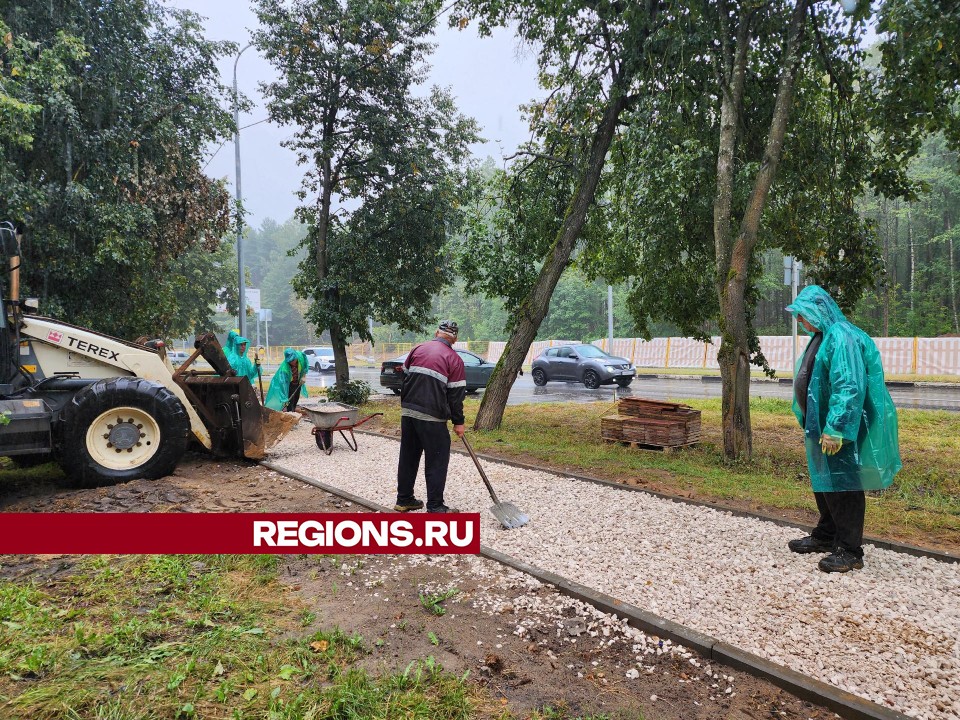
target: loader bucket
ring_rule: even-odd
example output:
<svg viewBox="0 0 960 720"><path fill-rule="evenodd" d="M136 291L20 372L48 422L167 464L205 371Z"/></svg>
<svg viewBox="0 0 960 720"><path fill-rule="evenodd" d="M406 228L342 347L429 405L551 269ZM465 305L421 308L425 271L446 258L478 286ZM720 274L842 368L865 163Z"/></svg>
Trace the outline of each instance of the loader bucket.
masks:
<svg viewBox="0 0 960 720"><path fill-rule="evenodd" d="M253 460L263 459L269 449L278 443L300 420L300 414L277 412L263 406L248 378L238 377L228 363L217 338L211 333L197 338L195 345L197 352L174 373L174 379L191 400L210 432L213 454L220 456L238 456ZM212 366L212 372L192 368L193 362L199 354Z"/></svg>

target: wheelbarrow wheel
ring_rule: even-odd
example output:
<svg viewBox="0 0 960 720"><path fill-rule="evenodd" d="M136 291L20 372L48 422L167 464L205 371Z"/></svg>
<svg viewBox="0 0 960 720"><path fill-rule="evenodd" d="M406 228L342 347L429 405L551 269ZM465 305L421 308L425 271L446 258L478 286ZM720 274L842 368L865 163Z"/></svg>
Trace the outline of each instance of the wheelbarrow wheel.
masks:
<svg viewBox="0 0 960 720"><path fill-rule="evenodd" d="M318 429L315 434L316 445L322 450L327 451L332 447L333 437L333 431Z"/></svg>

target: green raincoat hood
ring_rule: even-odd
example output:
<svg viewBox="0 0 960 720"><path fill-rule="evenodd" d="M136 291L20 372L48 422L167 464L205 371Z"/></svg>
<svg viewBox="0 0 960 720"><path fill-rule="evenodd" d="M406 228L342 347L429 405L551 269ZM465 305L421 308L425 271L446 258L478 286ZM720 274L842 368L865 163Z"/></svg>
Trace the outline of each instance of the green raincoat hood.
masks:
<svg viewBox="0 0 960 720"><path fill-rule="evenodd" d="M234 369L238 376L246 376L255 388L258 381L258 376L255 364L247 357L246 352L249 348L249 341L246 337L241 336L235 331L230 331L227 337L226 346L224 350L225 355L230 365ZM239 351L239 346L246 344L242 356Z"/></svg>
<svg viewBox="0 0 960 720"><path fill-rule="evenodd" d="M822 287L806 286L787 309L795 316L801 315L823 335L810 372L806 395L806 414L794 399L793 410L804 432L809 472L814 492L837 492L881 489L889 486L901 466L898 445L898 424L896 410L885 384L879 351L871 338L846 319L836 302ZM827 456L822 452L819 441L825 435L843 440L838 454ZM795 369L795 379L804 360L801 356Z"/></svg>
<svg viewBox="0 0 960 720"><path fill-rule="evenodd" d="M303 352L287 347L284 352L284 359L271 380L264 405L272 410L283 411L290 398L290 386L292 379L291 361L296 359L298 368L299 380L302 390L302 396L308 397L307 389L305 385L308 369L307 359ZM293 411L293 407L287 410Z"/></svg>
<svg viewBox="0 0 960 720"><path fill-rule="evenodd" d="M795 316L801 315L812 325L825 334L836 324L847 320L835 301L822 287L815 285L804 287L793 303L785 308ZM804 329L809 335L814 334Z"/></svg>

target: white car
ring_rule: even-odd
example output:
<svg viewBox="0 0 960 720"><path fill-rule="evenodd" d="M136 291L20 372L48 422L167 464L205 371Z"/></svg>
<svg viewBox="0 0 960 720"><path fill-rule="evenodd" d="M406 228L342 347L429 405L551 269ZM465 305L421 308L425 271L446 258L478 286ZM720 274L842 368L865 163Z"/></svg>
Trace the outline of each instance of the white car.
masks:
<svg viewBox="0 0 960 720"><path fill-rule="evenodd" d="M181 350L171 350L167 352L167 356L173 366L177 367L186 361L192 353Z"/></svg>
<svg viewBox="0 0 960 720"><path fill-rule="evenodd" d="M304 348L304 353L307 359L308 367L319 373L324 372L331 372L335 370L334 352L332 347L326 346Z"/></svg>

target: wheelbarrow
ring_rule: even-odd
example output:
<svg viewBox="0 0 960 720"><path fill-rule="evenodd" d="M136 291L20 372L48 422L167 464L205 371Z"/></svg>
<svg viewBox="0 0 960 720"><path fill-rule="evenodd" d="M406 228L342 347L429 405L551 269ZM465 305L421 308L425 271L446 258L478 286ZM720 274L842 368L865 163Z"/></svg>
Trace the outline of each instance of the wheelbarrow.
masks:
<svg viewBox="0 0 960 720"><path fill-rule="evenodd" d="M358 448L357 441L353 432L354 428L383 413L376 413L360 418L358 408L343 403L331 402L324 403L300 405L297 410L307 416L314 426L312 430L317 446L328 455L332 454L333 444L333 433L338 432L351 450L356 452Z"/></svg>

